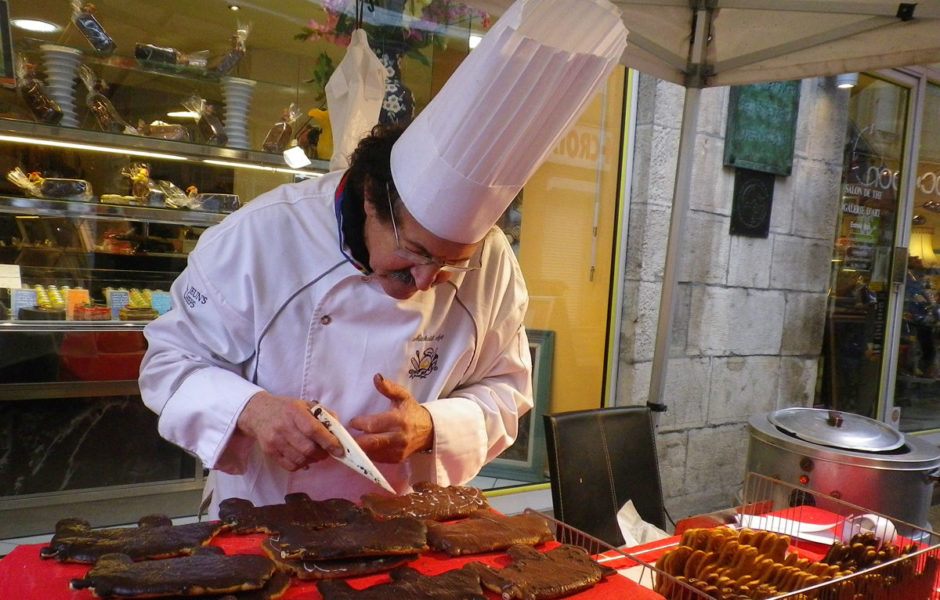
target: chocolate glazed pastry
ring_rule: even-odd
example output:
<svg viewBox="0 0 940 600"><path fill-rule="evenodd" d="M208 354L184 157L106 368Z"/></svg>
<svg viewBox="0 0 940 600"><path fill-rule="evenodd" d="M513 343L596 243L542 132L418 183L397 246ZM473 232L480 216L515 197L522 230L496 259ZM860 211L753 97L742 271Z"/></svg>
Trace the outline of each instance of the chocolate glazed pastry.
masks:
<svg viewBox="0 0 940 600"><path fill-rule="evenodd" d="M274 562L280 571L302 580L315 580L356 577L388 571L405 565L418 558L418 554L412 554L325 560L313 560L287 559L281 558L280 551L271 540L262 541L262 549Z"/></svg>
<svg viewBox="0 0 940 600"><path fill-rule="evenodd" d="M313 530L291 526L285 527L273 543L280 552L282 558L314 560L420 553L428 549L426 537L427 531L425 523L418 519L404 517L386 520L380 520L370 513L361 513L347 525L327 529Z"/></svg>
<svg viewBox="0 0 940 600"><path fill-rule="evenodd" d="M207 543L226 527L221 521L201 522L174 526L168 517L161 515L150 515L139 519L137 528L120 528L92 530L88 522L74 518L60 520L56 526L56 531L48 546L41 548L40 556L45 559L54 558L62 562L94 563L105 554L120 553L134 560L161 558L190 554Z"/></svg>
<svg viewBox="0 0 940 600"><path fill-rule="evenodd" d="M436 576L428 576L408 567L402 567L391 572L392 582L379 584L360 590L356 590L343 580L328 580L317 582L317 587L325 600L386 600L392 598L397 600L486 600L478 576L466 567L449 571Z"/></svg>
<svg viewBox="0 0 940 600"><path fill-rule="evenodd" d="M219 547L204 547L196 550L193 555L154 561L134 562L129 556L122 554L108 554L101 557L96 565L81 579L73 579L70 584L73 590L92 588L96 596L104 598L111 596L134 597L153 597L174 595L195 596L210 594L223 594L261 589L275 572L275 564L267 557L256 555L240 555L226 556Z"/></svg>
<svg viewBox="0 0 940 600"><path fill-rule="evenodd" d="M429 482L414 483L414 492L399 496L389 496L378 494L366 494L361 497L363 505L382 517L407 516L438 521L454 520L467 517L476 510L490 508L482 491L474 487L456 486L443 487Z"/></svg>
<svg viewBox="0 0 940 600"><path fill-rule="evenodd" d="M261 589L219 594L210 594L198 596L196 600L275 600L281 597L290 585L291 579L289 574L276 571ZM179 595L173 596L163 596L158 600L193 600L193 596Z"/></svg>
<svg viewBox="0 0 940 600"><path fill-rule="evenodd" d="M251 533L256 532L279 533L284 526L297 526L309 529L319 529L338 526L346 524L360 511L352 501L343 499L313 500L305 493L293 493L285 496L285 503L255 507L250 501L239 498L224 499L219 505L219 516L221 520L232 527L235 533Z"/></svg>
<svg viewBox="0 0 940 600"><path fill-rule="evenodd" d="M428 544L434 549L455 556L502 550L517 544L533 546L540 543L554 540L554 535L545 519L536 514L523 514L511 516L504 516L488 510L481 510L474 513L467 519L450 524L428 522Z"/></svg>
<svg viewBox="0 0 940 600"><path fill-rule="evenodd" d="M604 577L614 574L615 570L598 564L592 560L585 549L570 545L562 545L543 554L528 546L513 546L507 551L514 562L501 570L479 563L469 563L466 567L478 574L484 587L501 595L504 600L516 599L523 600L544 600L566 596L591 588Z"/></svg>

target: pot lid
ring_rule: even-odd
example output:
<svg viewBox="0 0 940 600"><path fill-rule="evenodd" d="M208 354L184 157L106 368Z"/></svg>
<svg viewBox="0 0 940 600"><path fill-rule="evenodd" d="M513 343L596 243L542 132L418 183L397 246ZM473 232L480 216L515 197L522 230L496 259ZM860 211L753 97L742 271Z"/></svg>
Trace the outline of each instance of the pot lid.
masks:
<svg viewBox="0 0 940 600"><path fill-rule="evenodd" d="M768 416L769 421L784 432L809 442L848 450L878 452L887 452L901 447L906 442L903 434L883 423L864 416L832 410L795 407L772 412Z"/></svg>

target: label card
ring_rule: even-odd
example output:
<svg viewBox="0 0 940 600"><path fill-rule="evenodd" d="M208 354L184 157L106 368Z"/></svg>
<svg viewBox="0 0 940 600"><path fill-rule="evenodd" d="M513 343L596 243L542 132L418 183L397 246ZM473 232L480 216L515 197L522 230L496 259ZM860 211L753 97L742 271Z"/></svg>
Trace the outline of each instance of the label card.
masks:
<svg viewBox="0 0 940 600"><path fill-rule="evenodd" d="M11 315L13 319L18 319L19 312L21 308L32 308L37 306L37 291L34 289L27 289L21 288L11 290Z"/></svg>
<svg viewBox="0 0 940 600"><path fill-rule="evenodd" d="M130 303L130 294L128 290L109 290L106 296L108 306L111 308L112 316L112 320L118 320L120 317L120 310Z"/></svg>

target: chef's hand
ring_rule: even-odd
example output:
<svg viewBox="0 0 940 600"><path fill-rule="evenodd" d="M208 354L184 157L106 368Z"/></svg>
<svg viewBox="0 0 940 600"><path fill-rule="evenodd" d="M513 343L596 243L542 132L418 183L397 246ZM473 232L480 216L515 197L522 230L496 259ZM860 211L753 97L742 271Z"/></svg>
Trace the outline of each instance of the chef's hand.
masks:
<svg viewBox="0 0 940 600"><path fill-rule="evenodd" d="M294 471L328 457L328 452L343 457L344 450L336 438L311 414L310 409L316 404L295 398L280 396L261 391L251 397L237 420L237 427L244 434L255 439L262 451L286 470Z"/></svg>
<svg viewBox="0 0 940 600"><path fill-rule="evenodd" d="M373 381L376 389L391 401L391 408L386 412L357 416L350 421L350 427L366 432L355 440L374 461L385 463L399 463L408 458L411 454L431 448L433 441L433 423L429 412L411 396L405 388L390 380L386 379L380 374L375 374Z"/></svg>

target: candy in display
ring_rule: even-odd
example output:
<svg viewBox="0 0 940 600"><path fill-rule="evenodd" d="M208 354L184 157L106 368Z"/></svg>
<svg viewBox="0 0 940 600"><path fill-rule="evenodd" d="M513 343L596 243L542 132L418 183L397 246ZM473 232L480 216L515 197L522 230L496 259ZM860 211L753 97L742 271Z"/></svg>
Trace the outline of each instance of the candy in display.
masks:
<svg viewBox="0 0 940 600"><path fill-rule="evenodd" d="M250 24L244 24L239 23L231 39L232 47L230 51L224 55L218 63L213 68L214 71L223 74L228 74L234 69L246 53L246 47L245 43L249 34L251 28Z"/></svg>
<svg viewBox="0 0 940 600"><path fill-rule="evenodd" d="M222 121L215 115L215 108L203 98L197 95L193 95L182 102L184 107L200 116L197 125L198 131L205 143L215 145L224 146L228 140Z"/></svg>
<svg viewBox="0 0 940 600"><path fill-rule="evenodd" d="M80 76L88 91L85 102L90 111L94 115L101 130L115 133L138 134L137 130L126 122L118 113L109 99L102 93L107 87L105 83L99 79L87 65L81 65L80 70Z"/></svg>
<svg viewBox="0 0 940 600"><path fill-rule="evenodd" d="M238 194L214 193L199 193L198 189L194 186L187 187L187 195L189 199L188 208L201 211L230 213L240 207L240 202Z"/></svg>
<svg viewBox="0 0 940 600"><path fill-rule="evenodd" d="M186 54L172 47L163 47L152 44L145 44L139 43L135 45L135 57L140 60L162 64L202 68L206 67L208 51L200 51L189 54Z"/></svg>
<svg viewBox="0 0 940 600"><path fill-rule="evenodd" d="M116 45L112 38L106 33L95 15L96 10L94 4L88 3L82 4L81 0L72 0L72 21L97 52L104 54L110 54L115 50Z"/></svg>
<svg viewBox="0 0 940 600"><path fill-rule="evenodd" d="M150 175L149 166L142 163L134 163L121 170L122 175L130 179L131 185L131 192L137 204L148 204L150 200L152 185Z"/></svg>
<svg viewBox="0 0 940 600"><path fill-rule="evenodd" d="M63 113L57 102L46 93L43 83L37 78L34 65L28 62L24 57L19 57L17 64L17 93L35 120L42 123L57 124L62 119Z"/></svg>
<svg viewBox="0 0 940 600"><path fill-rule="evenodd" d="M87 201L92 198L92 190L91 185L88 181L77 179L51 178L44 178L37 172L31 172L28 176L20 167L16 167L7 174L7 179L22 189L27 194L34 197Z"/></svg>
<svg viewBox="0 0 940 600"><path fill-rule="evenodd" d="M191 141L191 135L189 131L185 126L178 124L172 124L157 120L148 124L142 120L139 120L137 129L140 134L149 137L177 141Z"/></svg>
<svg viewBox="0 0 940 600"><path fill-rule="evenodd" d="M293 102L288 108L283 111L281 120L272 127L267 134L262 144L262 148L265 152L276 153L280 153L288 148L293 137L293 123L302 115L296 106Z"/></svg>

